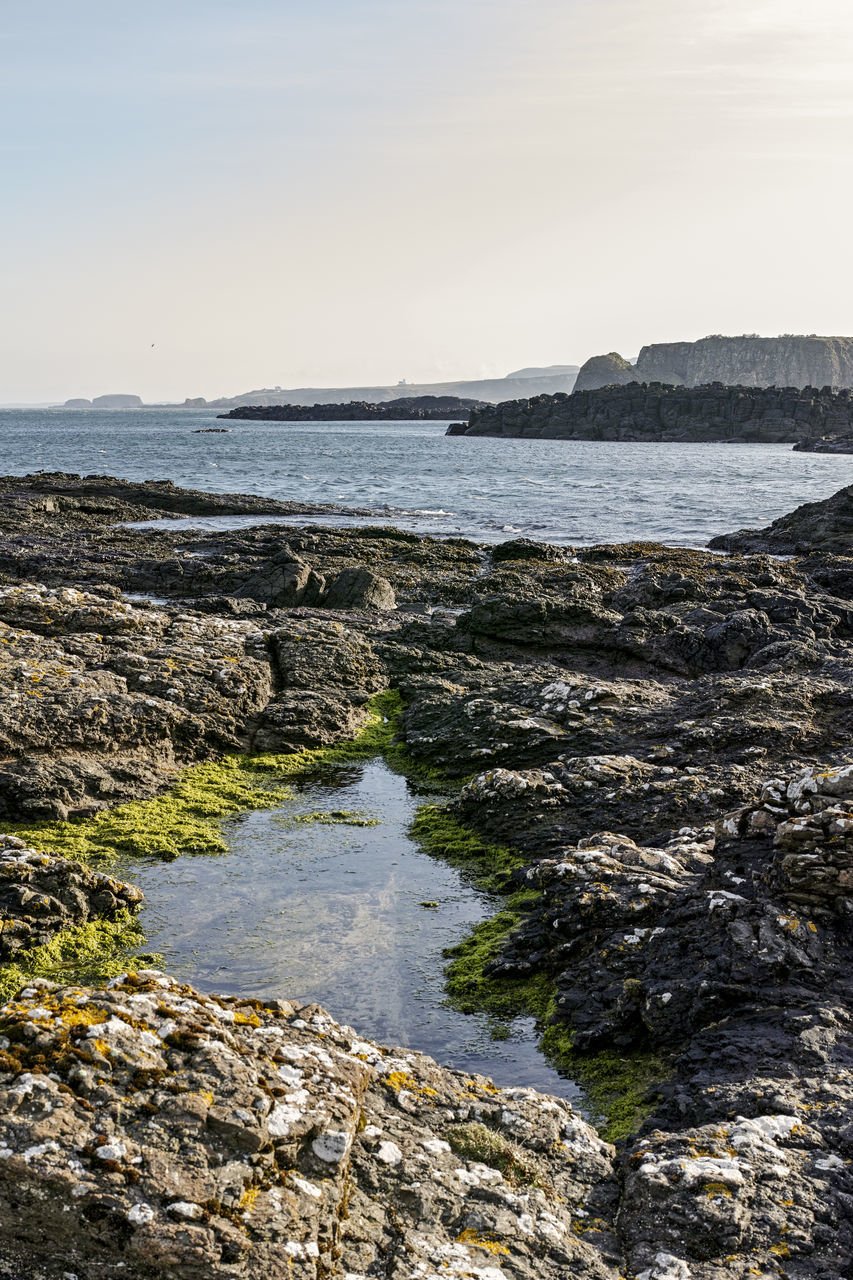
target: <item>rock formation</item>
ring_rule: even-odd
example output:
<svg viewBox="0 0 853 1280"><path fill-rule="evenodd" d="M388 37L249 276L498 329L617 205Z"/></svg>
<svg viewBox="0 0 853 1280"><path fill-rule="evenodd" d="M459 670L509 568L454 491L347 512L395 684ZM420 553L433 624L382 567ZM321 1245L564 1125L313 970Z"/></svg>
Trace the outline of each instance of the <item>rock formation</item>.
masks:
<svg viewBox="0 0 853 1280"><path fill-rule="evenodd" d="M845 557L853 553L853 486L847 486L823 501L807 503L780 517L764 529L756 530L745 529L713 538L709 545L712 549L748 553L757 552L781 555L806 554L810 552L833 553Z"/></svg>
<svg viewBox="0 0 853 1280"><path fill-rule="evenodd" d="M592 357L581 366L573 390L575 392L601 388L605 386L629 384L638 380L637 370L631 363L614 351L606 355Z"/></svg>
<svg viewBox="0 0 853 1280"><path fill-rule="evenodd" d="M715 384L694 388L632 382L624 386L609 386L594 390L515 401L473 410L467 424L451 424L447 435L516 437L536 439L573 439L635 441L716 441L782 443L822 437L828 432L853 432L853 392L811 388L756 388Z"/></svg>
<svg viewBox="0 0 853 1280"><path fill-rule="evenodd" d="M853 387L853 338L787 335L771 338L748 335L733 337L713 335L697 341L650 344L642 348L635 369L636 379L647 382L655 381L692 387L718 381L730 385L796 387L816 386ZM615 353L586 362L578 378L578 387L584 389L608 385L602 378L623 359ZM599 376L597 362L604 362Z"/></svg>
<svg viewBox="0 0 853 1280"><path fill-rule="evenodd" d="M220 418L307 422L315 421L452 420L467 421L470 411L484 402L452 396L421 396L399 398L380 403L352 402L345 404L315 404L311 406L284 404L241 406L219 415Z"/></svg>
<svg viewBox="0 0 853 1280"><path fill-rule="evenodd" d="M121 409L143 407L143 401L139 396L127 394L107 394L93 398L92 403L93 408L114 409Z"/></svg>
<svg viewBox="0 0 853 1280"><path fill-rule="evenodd" d="M794 444L794 451L837 454L846 454L853 453L853 433L840 433L818 438L809 438Z"/></svg>

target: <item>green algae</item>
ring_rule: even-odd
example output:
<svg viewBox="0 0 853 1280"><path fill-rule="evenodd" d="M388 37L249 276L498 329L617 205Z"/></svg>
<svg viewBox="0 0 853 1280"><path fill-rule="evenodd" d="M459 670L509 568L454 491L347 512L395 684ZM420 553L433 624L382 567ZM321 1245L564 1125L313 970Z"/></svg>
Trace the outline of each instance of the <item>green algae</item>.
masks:
<svg viewBox="0 0 853 1280"><path fill-rule="evenodd" d="M223 817L248 808L269 808L281 803L288 793L268 783L259 785L244 757L234 756L186 769L165 794L145 801L132 801L80 821L43 822L9 827L8 831L23 838L31 848L83 862L102 862L123 854L174 858L183 853L222 853L226 848L219 824Z"/></svg>
<svg viewBox="0 0 853 1280"><path fill-rule="evenodd" d="M381 820L358 811L341 810L315 811L308 814L302 814L280 819L283 824L307 824L316 823L322 825L345 825L363 828L373 826L381 825Z"/></svg>
<svg viewBox="0 0 853 1280"><path fill-rule="evenodd" d="M623 1053L610 1050L583 1053L573 1048L573 1030L558 1012L556 987L552 976L543 971L528 977L511 977L488 972L532 902L540 896L536 890L520 890L508 896L504 908L479 925L457 945L447 949L446 989L451 1006L465 1013L485 1012L494 1015L496 1038L505 1038L512 1018L525 1015L534 1017L541 1029L541 1051L552 1066L582 1087L595 1114L593 1119L605 1140L614 1141L633 1135L655 1106L655 1088L670 1074L667 1062L655 1053L635 1050ZM472 862L470 869L477 883L494 890L496 878L514 865L524 865L520 856L500 846L490 846L447 815L426 813L427 850L440 853L440 841L434 850L427 841L434 833L449 830L452 855L462 861L466 850L471 850ZM500 872L488 872L490 851L499 859ZM417 818L411 830L419 839Z"/></svg>
<svg viewBox="0 0 853 1280"><path fill-rule="evenodd" d="M671 1073L671 1064L663 1057L652 1052L636 1051L623 1055L614 1050L580 1053L571 1048L571 1034L549 1025L543 1036L542 1049L554 1066L570 1075L582 1088L599 1117L598 1129L605 1140L613 1142L632 1136L655 1108L658 1100L658 1088Z"/></svg>
<svg viewBox="0 0 853 1280"><path fill-rule="evenodd" d="M502 892L511 871L526 864L522 856L505 846L493 844L483 840L476 832L462 824L444 807L427 803L419 808L408 833L429 855L443 859L472 878L477 887L491 893Z"/></svg>
<svg viewBox="0 0 853 1280"><path fill-rule="evenodd" d="M136 954L146 941L138 921L130 911L123 910L113 920L97 919L85 924L64 929L45 945L18 952L14 960L0 967L0 1003L6 1002L22 987L34 978L44 978L58 983L101 984L135 966L157 964L160 957Z"/></svg>
<svg viewBox="0 0 853 1280"><path fill-rule="evenodd" d="M541 1028L541 1049L548 1062L557 1070L577 1082L584 1091L595 1114L593 1118L603 1137L610 1142L632 1135L654 1108L654 1089L669 1075L669 1066L660 1055L641 1051L619 1053L615 1051L579 1052L573 1046L573 1029L557 1014L557 991L553 980L546 972L522 979L492 975L486 971L522 918L519 907L537 895L525 893L511 898L506 908L475 928L467 938L447 951L446 987L451 1005L464 1013L489 1012L499 1019L496 1025L499 1040L506 1035L504 1021L523 1014L534 1017Z"/></svg>
<svg viewBox="0 0 853 1280"><path fill-rule="evenodd" d="M378 694L368 705L368 722L356 738L332 747L283 755L229 755L221 760L193 766L184 771L164 794L145 801L132 801L80 821L43 822L8 826L7 832L25 839L29 847L83 862L100 863L125 854L173 859L183 854L218 854L228 849L220 825L223 818L245 810L275 808L293 795L286 785L324 765L364 760L383 753L393 737L395 720L401 706L398 694Z"/></svg>

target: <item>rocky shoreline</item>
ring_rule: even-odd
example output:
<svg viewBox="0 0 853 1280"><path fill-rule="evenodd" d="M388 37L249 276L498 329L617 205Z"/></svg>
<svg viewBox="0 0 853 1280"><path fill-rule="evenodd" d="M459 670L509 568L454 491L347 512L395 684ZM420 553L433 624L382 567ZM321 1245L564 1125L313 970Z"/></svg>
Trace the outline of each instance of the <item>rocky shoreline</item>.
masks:
<svg viewBox="0 0 853 1280"><path fill-rule="evenodd" d="M642 543L575 550L516 540L495 548L380 529L263 526L221 533L128 529L118 522L185 513L280 514L281 503L92 477L42 476L0 479L0 698L3 908L0 976L21 974L15 998L0 1010L0 1274L11 1280L286 1277L650 1280L839 1280L853 1267L853 1080L851 1058L853 834L853 529L847 490L760 530L730 536L727 557ZM128 955L107 988L51 969L44 950L73 932L132 919L139 891L110 877L108 866L67 856L69 844L149 798L165 805L187 767L236 758L274 763L370 732L375 696L391 688L403 705L382 741L403 767L457 781L457 799L422 816L424 847L500 884L506 908L451 956L450 997L476 1007L536 1013L550 1054L611 1108L612 1146L564 1102L445 1070L415 1052L377 1047L317 1008L198 994ZM181 818L169 856L198 845L198 834ZM230 804L261 803L232 772Z"/></svg>
<svg viewBox="0 0 853 1280"><path fill-rule="evenodd" d="M456 436L536 439L671 442L792 443L799 447L842 452L842 447L829 448L827 441L849 437L853 428L853 393L849 389L741 386L718 383L692 387L634 381L556 395L543 395L525 400L509 401L472 410L467 424L451 424L446 434Z"/></svg>

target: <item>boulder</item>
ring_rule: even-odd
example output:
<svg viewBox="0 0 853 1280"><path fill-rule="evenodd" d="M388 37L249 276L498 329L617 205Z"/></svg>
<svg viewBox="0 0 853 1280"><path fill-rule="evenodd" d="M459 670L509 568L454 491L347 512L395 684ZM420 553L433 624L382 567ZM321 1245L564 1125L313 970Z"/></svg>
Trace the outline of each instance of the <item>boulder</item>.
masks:
<svg viewBox="0 0 853 1280"><path fill-rule="evenodd" d="M363 566L344 569L328 583L322 602L325 608L341 610L360 609L383 611L396 608L396 596L393 588L388 580Z"/></svg>

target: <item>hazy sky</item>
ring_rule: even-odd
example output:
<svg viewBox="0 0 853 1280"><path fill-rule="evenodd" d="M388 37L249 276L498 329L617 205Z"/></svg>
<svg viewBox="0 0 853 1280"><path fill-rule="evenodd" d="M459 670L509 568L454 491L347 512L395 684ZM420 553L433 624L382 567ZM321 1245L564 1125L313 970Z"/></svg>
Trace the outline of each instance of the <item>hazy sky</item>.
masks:
<svg viewBox="0 0 853 1280"><path fill-rule="evenodd" d="M0 334L0 402L39 401L125 390L153 399L232 394L252 388L499 375L521 365L576 362L612 348L633 356L644 342L748 331L853 334L853 168L853 7L848 0L399 0L0 0L0 145L5 179L0 214L4 290Z"/></svg>

